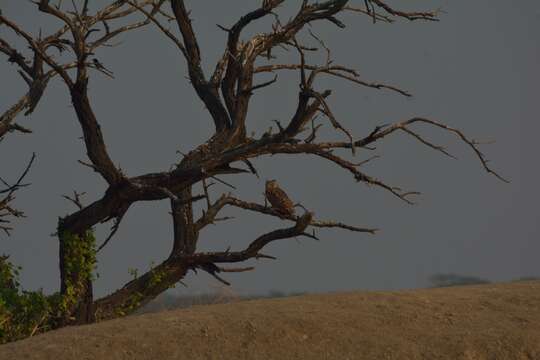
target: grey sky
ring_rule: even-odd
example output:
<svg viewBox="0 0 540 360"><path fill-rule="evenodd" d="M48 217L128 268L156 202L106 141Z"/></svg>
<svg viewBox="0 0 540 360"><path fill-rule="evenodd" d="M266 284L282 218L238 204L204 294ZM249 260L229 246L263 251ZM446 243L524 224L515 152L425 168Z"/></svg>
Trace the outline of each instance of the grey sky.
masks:
<svg viewBox="0 0 540 360"><path fill-rule="evenodd" d="M389 289L426 286L431 273L456 272L501 281L528 275L540 275L540 239L538 143L539 123L538 93L540 53L540 4L533 0L509 3L503 0L453 1L392 1L392 5L423 9L442 7L441 23L401 22L392 25L370 22L368 17L349 14L340 17L349 26L344 31L327 24L316 24L313 29L332 47L334 61L359 69L364 79L391 83L411 91L415 96L410 100L390 92L363 88L330 79L319 81L318 89L334 88L331 104L336 115L358 137L370 132L375 125L402 120L418 115L442 121L476 139L497 140L495 144L482 147L492 166L513 181L509 186L486 174L470 149L454 137L436 129L420 128L432 140L447 146L460 160L448 159L399 133L381 143L376 152L383 157L367 167L365 171L394 185L423 192L418 205L410 207L384 191L356 183L350 175L328 163L309 157L265 157L255 161L262 179L247 176L227 178L238 187L237 196L261 202L265 178L277 178L293 199L316 213L317 217L382 228L377 236L327 230L319 232L322 242L303 239L276 242L265 252L279 257L278 262L258 262L254 272L228 276L237 292L263 292L273 289L288 291L326 291L356 289ZM172 43L152 27L125 35L120 46L100 51L96 56L114 72L116 81L95 73L91 80L91 96L112 158L131 176L166 169L178 159L177 150L187 152L208 137L214 126L187 81L184 61ZM39 155L28 179L33 185L18 193L16 205L29 217L18 222L12 237L0 239L0 253L10 253L12 260L23 267L22 284L31 290L42 286L47 292L58 289L57 239L52 236L58 219L75 209L60 196L74 190L87 192L86 203L99 199L106 185L98 176L76 162L86 158L80 131L64 84L55 79L34 114L17 120L34 131L31 135L9 134L0 145L1 177L14 179L34 151ZM99 256L99 278L95 285L98 296L120 287L129 277L128 268L144 269L167 256L172 240L168 202L139 203L131 208L118 234ZM245 0L223 1L189 1L208 69L222 53L225 35L215 24L229 25L259 2ZM280 84L258 93L253 99L249 121L252 130L260 133L272 125L271 119L287 120L293 114L298 88L298 74L280 74ZM281 223L260 215L228 210L236 219L201 233L201 249L237 248ZM36 33L39 28L51 30L57 23L38 13L31 3L18 0L0 0L1 12ZM0 63L0 110L4 110L26 91L24 83L3 57ZM203 290L216 283L203 275L189 275L187 292ZM293 14L294 5L281 8L284 20ZM0 27L0 37L16 39L5 27ZM97 229L101 241L106 234L109 224ZM339 137L326 126L325 137ZM267 21L249 31L264 31ZM373 153L359 152L359 160ZM24 42L17 41L18 49L26 49ZM293 52L283 58L296 59Z"/></svg>

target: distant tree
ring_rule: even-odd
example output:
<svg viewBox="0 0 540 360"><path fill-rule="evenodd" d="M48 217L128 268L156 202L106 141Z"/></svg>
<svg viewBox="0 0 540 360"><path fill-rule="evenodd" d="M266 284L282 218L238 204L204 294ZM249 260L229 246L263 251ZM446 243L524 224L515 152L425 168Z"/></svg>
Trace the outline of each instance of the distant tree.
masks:
<svg viewBox="0 0 540 360"><path fill-rule="evenodd" d="M279 290L271 290L270 292L269 290L267 297L272 298L276 298L285 297L288 295L284 292Z"/></svg>
<svg viewBox="0 0 540 360"><path fill-rule="evenodd" d="M350 173L359 182L384 189L410 205L416 192L405 191L367 174L361 167L374 158L358 162L335 150L348 150L353 155L363 154L382 139L401 132L447 156L451 154L416 131L412 125L428 126L451 133L470 147L486 171L499 177L490 167L474 141L458 130L431 119L416 117L405 121L379 126L360 136L354 136L334 114L329 102L332 91L315 85L319 76L329 76L370 88L389 90L408 97L409 93L394 86L366 81L354 69L334 62L328 46L313 32L318 23L328 22L342 29L346 26L339 17L346 12L359 14L374 22L393 22L400 19L435 21L437 13L400 11L380 0L358 0L298 1L295 14L281 14L278 8L286 0L264 0L229 27L220 26L228 35L223 54L210 75L201 66L203 55L190 19L190 11L183 0L117 0L100 9L90 9L88 0L66 1L35 0L36 10L54 18L63 24L53 33L34 35L0 12L0 35L12 30L24 43L15 46L0 36L0 51L16 66L29 91L0 117L0 137L12 131L31 132L14 121L23 110L27 116L36 108L52 78L60 78L65 85L82 131L89 162L82 163L102 176L109 186L102 197L87 205L82 204L78 192L68 198L78 207L77 211L60 219L58 226L60 276L61 284L59 293L49 296L32 292L34 298L27 300L29 294L13 288L2 292L0 307L2 314L0 339L4 341L72 324L89 323L130 314L181 280L189 270L203 270L226 284L222 273L244 271L252 268L227 268L222 264L241 263L251 259L275 259L262 251L270 242L299 236L316 237L308 228L340 228L358 232L375 233L376 229L352 226L333 221L317 220L311 210L298 214L263 204L248 202L226 193L211 199L210 181L221 181L219 175L258 173L250 159L272 154L307 154L321 158ZM189 81L198 97L204 103L215 128L214 134L205 142L186 154L172 170L131 176L123 173L110 156L88 92L89 78L96 71L112 77L103 62L99 50L118 36L147 25L155 25L185 60ZM110 242L133 203L170 199L174 233L169 258L103 298L93 299L92 284L97 252ZM200 230L224 218L219 214L227 205L293 222L292 226L280 228L257 237L245 249L210 252L197 251ZM258 80L261 75L295 70L299 75L297 107L290 119L258 137L246 133L251 96L277 82L277 76L269 80ZM2 220L23 214L7 205L13 200L13 193L23 186L22 179L14 184L4 183L7 197L1 204ZM318 121L326 121L345 137L345 141L327 141L320 138ZM245 28L263 18L274 19L267 32L248 37L242 36ZM113 221L111 234L97 248L93 230L97 224ZM299 57L295 63L280 63L280 49L291 49ZM193 202L205 200L207 208L198 219L193 212ZM12 278L14 266L6 259L1 262L3 276ZM328 57L322 64L310 63L309 55L320 51ZM193 187L201 183L202 195L194 194ZM171 21L178 29L170 29L162 21ZM142 20L130 22L134 16L143 16ZM242 11L245 5L234 5ZM3 221L4 231L10 230ZM181 110L177 115L183 122Z"/></svg>
<svg viewBox="0 0 540 360"><path fill-rule="evenodd" d="M490 283L490 281L485 279L471 276L467 276L451 273L446 274L436 274L430 277L430 281L433 287L445 287L465 285L486 284Z"/></svg>

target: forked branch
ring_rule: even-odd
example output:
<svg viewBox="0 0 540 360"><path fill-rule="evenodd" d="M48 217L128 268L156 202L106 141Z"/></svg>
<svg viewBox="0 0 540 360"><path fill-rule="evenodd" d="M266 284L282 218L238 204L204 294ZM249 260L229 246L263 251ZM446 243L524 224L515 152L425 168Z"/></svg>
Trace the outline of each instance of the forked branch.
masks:
<svg viewBox="0 0 540 360"><path fill-rule="evenodd" d="M0 182L4 185L4 189L0 190L0 196L3 196L0 200L0 229L9 236L12 229L10 222L13 217L17 218L24 217L24 213L12 207L11 203L15 198L15 193L21 188L28 186L28 184L24 184L23 181L27 175L36 157L35 153L33 153L31 158L24 170L14 184L10 184L0 177Z"/></svg>
<svg viewBox="0 0 540 360"><path fill-rule="evenodd" d="M226 206L230 206L271 216L286 220L295 221L295 222L302 216L290 216L278 211L274 208L262 205L256 203L248 202L236 198L229 194L223 194L219 199L212 203L210 207L205 211L204 215L195 222L195 226L199 231L208 225L213 223L221 210ZM365 228L343 224L342 222L314 220L313 215L308 225L321 228L325 227L340 228L356 232L362 232L374 234L377 230L373 228Z"/></svg>

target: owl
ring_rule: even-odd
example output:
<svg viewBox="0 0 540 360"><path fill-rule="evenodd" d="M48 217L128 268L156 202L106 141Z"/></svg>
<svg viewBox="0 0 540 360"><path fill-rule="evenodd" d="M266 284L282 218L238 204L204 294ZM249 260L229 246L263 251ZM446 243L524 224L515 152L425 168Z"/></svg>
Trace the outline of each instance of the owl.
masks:
<svg viewBox="0 0 540 360"><path fill-rule="evenodd" d="M276 180L270 180L266 181L265 194L266 198L270 203L273 209L286 216L290 216L291 217L295 215L294 206L293 202L289 198L285 192L279 187Z"/></svg>

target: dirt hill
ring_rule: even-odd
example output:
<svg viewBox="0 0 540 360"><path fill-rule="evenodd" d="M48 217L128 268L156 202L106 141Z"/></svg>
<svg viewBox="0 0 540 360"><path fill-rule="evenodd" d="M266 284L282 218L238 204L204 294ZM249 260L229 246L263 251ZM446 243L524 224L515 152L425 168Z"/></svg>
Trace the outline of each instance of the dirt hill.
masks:
<svg viewBox="0 0 540 360"><path fill-rule="evenodd" d="M258 300L207 306L135 316L88 326L67 328L14 343L0 346L0 359L12 360L25 359L83 360L88 359L179 359L337 359L423 359L510 360L515 359L540 360L540 281L391 292L361 292L303 296L277 299Z"/></svg>

